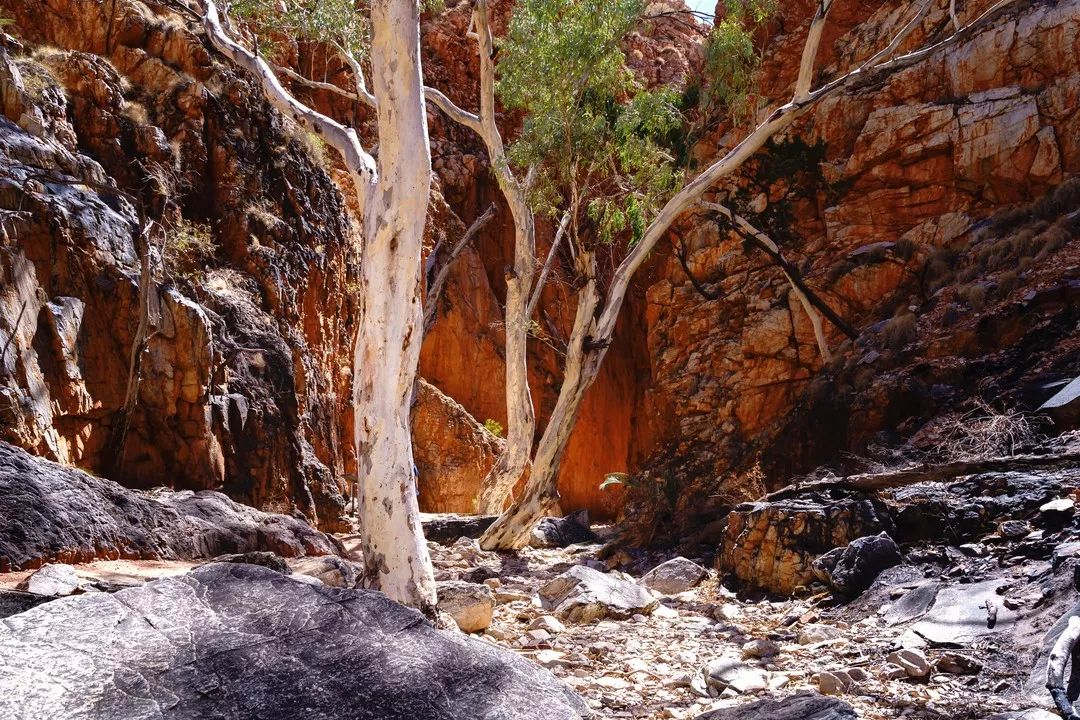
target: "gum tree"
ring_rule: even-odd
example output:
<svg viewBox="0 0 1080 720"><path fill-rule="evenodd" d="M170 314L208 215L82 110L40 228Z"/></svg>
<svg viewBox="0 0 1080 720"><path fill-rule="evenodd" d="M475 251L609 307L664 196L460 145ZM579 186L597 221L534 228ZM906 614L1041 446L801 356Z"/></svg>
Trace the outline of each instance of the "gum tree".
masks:
<svg viewBox="0 0 1080 720"><path fill-rule="evenodd" d="M670 95L638 91L627 77L619 42L644 15L643 3L620 2L597 4L579 0L522 0L516 5L511 28L498 56L503 103L527 113L523 134L509 153L512 162L535 169L542 182L529 193L534 210L568 212L577 298L576 312L566 349L562 383L557 402L534 450L530 475L523 492L480 538L484 549L517 549L526 546L534 523L558 503L557 475L585 392L594 382L611 343L617 319L633 276L671 227L684 214L702 209L732 218L731 210L712 203L703 208L708 191L740 169L760 148L822 100L852 86L910 66L969 36L1016 0L1003 0L965 25L956 19L952 34L903 54L898 50L938 0L925 0L912 6L907 21L885 46L854 68L815 88L815 60L833 0L819 0L809 25L791 98L765 114L763 122L746 131L741 141L698 173L667 177L676 166L662 162L661 138L670 128L673 112ZM618 235L631 237L624 254L606 282L599 277L596 253ZM730 2L729 10L763 8L760 3ZM529 322L530 317L512 317L508 309L506 325ZM732 34L738 28L726 23L724 30ZM738 37L728 37L738 49Z"/></svg>
<svg viewBox="0 0 1080 720"><path fill-rule="evenodd" d="M360 313L354 349L354 409L362 542L366 583L400 602L431 610L436 601L433 571L421 527L414 479L410 421L410 401L415 381L423 329L421 294L421 249L431 181L431 164L420 56L419 6L417 0L373 0L368 17L359 16L350 0L287 0L282 4L256 1L245 4L254 21L269 20L278 32L302 33L335 46L357 74L356 85L375 109L378 144L377 159L363 145L356 131L305 105L283 86L270 62L238 41L227 27L214 0L204 0L203 25L216 50L257 79L267 100L280 112L336 150L349 172L362 217L363 236L359 271ZM368 36L371 86L369 91L355 54Z"/></svg>

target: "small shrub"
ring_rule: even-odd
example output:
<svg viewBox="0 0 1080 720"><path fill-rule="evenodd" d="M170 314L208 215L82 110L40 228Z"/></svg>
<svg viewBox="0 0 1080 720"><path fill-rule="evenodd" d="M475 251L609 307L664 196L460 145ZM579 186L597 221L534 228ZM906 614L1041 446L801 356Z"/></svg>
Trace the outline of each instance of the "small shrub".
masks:
<svg viewBox="0 0 1080 720"><path fill-rule="evenodd" d="M828 281L830 285L834 284L854 269L857 265L849 260L845 260L830 267L827 274Z"/></svg>
<svg viewBox="0 0 1080 720"><path fill-rule="evenodd" d="M1020 283L1019 272L1015 270L1011 270L1003 273L998 277L998 287L997 291L1000 297L1005 297L1018 287Z"/></svg>
<svg viewBox="0 0 1080 720"><path fill-rule="evenodd" d="M987 297L987 289L982 283L971 283L960 287L956 291L957 298L974 310L980 310L985 306Z"/></svg>
<svg viewBox="0 0 1080 720"><path fill-rule="evenodd" d="M483 422L483 428L494 437L502 437L504 428L498 421L488 418Z"/></svg>
<svg viewBox="0 0 1080 720"><path fill-rule="evenodd" d="M936 449L940 459L948 461L956 461L1013 455L1038 440L1038 434L1028 416L1019 411L998 411L983 401L976 399L972 410L962 415L949 418L941 423L937 429L940 439Z"/></svg>
<svg viewBox="0 0 1080 720"><path fill-rule="evenodd" d="M917 320L914 314L905 310L892 317L886 324L882 331L883 347L894 350L900 350L917 339Z"/></svg>
<svg viewBox="0 0 1080 720"><path fill-rule="evenodd" d="M950 303L943 312L942 317L942 324L946 327L951 327L959 322L963 315L963 309L954 303Z"/></svg>
<svg viewBox="0 0 1080 720"><path fill-rule="evenodd" d="M197 223L182 218L166 229L166 239L164 245L164 263L167 271L177 276L190 280L196 273L205 269L210 260L214 257L216 249L209 226Z"/></svg>
<svg viewBox="0 0 1080 720"><path fill-rule="evenodd" d="M894 254L899 258L906 261L911 259L918 250L917 244L913 241L907 238L903 238L895 242L893 249Z"/></svg>
<svg viewBox="0 0 1080 720"><path fill-rule="evenodd" d="M1064 182L1055 188L1053 192L1034 202L1031 207L1031 212L1035 217L1050 221L1080 208L1080 176Z"/></svg>
<svg viewBox="0 0 1080 720"><path fill-rule="evenodd" d="M49 67L36 59L26 58L20 58L16 63L26 92L37 105L49 104L58 97L63 97L60 83Z"/></svg>
<svg viewBox="0 0 1080 720"><path fill-rule="evenodd" d="M979 275L980 271L978 267L974 266L968 266L959 272L955 279L962 283L970 283Z"/></svg>

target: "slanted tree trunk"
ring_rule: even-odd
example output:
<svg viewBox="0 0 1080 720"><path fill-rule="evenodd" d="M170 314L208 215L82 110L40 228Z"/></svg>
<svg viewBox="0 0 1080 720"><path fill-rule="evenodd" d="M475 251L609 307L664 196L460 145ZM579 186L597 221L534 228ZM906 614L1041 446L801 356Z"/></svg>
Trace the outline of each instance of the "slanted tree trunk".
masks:
<svg viewBox="0 0 1080 720"><path fill-rule="evenodd" d="M354 351L354 408L362 544L366 586L381 590L395 600L430 611L436 601L433 570L420 524L412 450L409 400L416 375L422 336L421 247L430 189L430 155L420 61L419 7L416 0L376 0L371 6L373 84L369 101L376 106L380 145L378 163L363 149L356 132L300 103L286 91L265 61L231 39L223 29L213 0L205 0L204 27L217 50L257 77L269 102L304 128L320 136L340 153L353 179L363 216L364 237L360 271L360 315Z"/></svg>
<svg viewBox="0 0 1080 720"><path fill-rule="evenodd" d="M563 380L557 401L537 447L529 479L521 496L489 527L480 540L483 549L521 549L527 545L535 522L553 509L559 500L557 481L563 458L586 391L594 378L602 357L600 350L593 345L589 334L594 325L596 309L600 298L597 285L595 256L587 251L579 254L578 265L586 283L578 294L578 302L566 357Z"/></svg>
<svg viewBox="0 0 1080 720"><path fill-rule="evenodd" d="M483 549L518 549L527 544L531 528L559 499L557 484L559 465L584 393L594 382L612 340L615 324L633 276L676 220L688 209L700 202L709 189L743 165L767 140L784 130L823 99L861 81L905 68L944 48L966 38L1017 0L1001 0L975 20L944 39L902 56L894 56L901 43L919 26L932 4L925 2L887 45L855 69L811 91L815 58L833 0L819 0L803 50L799 74L791 100L773 110L767 118L726 154L685 185L663 207L615 271L601 306L595 285L595 274L587 275L587 282L578 299L578 311L557 408L540 442L526 489L481 537ZM578 349L574 341L580 331L582 343ZM576 358L571 358L577 349L581 354Z"/></svg>
<svg viewBox="0 0 1080 720"><path fill-rule="evenodd" d="M491 166L512 215L515 230L513 266L507 268L504 318L505 394L507 417L507 433L505 450L482 482L477 501L477 512L487 514L501 513L504 500L528 466L535 432L535 415L528 379L527 349L530 299L536 267L535 220L526 196L527 178L524 182L515 176L507 159L503 140L496 122L494 83L495 79L494 46L489 21L487 0L477 0L473 16L478 43L480 74L480 106L478 115L464 111L439 92L428 88L428 97L451 118L476 132L485 144Z"/></svg>

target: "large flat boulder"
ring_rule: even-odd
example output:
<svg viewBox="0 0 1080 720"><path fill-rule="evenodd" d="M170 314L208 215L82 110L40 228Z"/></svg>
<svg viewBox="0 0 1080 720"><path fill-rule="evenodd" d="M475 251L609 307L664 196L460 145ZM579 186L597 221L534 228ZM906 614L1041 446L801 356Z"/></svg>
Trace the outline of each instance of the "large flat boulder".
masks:
<svg viewBox="0 0 1080 720"><path fill-rule="evenodd" d="M902 642L909 643L920 640L927 642L932 646L961 647L969 645L987 635L1010 632L1017 619L1017 613L1004 604L999 589L1008 582L999 578L976 583L957 585L939 590L931 608L920 620L911 627Z"/></svg>
<svg viewBox="0 0 1080 720"><path fill-rule="evenodd" d="M14 446L0 442L0 572L36 567L48 562L73 563L102 559L190 559L262 550L289 557L338 553L339 545L329 536L292 517L259 511L235 502L219 492L162 490L151 493L134 492L112 481L33 456Z"/></svg>
<svg viewBox="0 0 1080 720"><path fill-rule="evenodd" d="M625 619L637 614L649 615L660 603L649 594L647 590L636 583L611 574L606 574L579 564L546 583L538 592L544 608L553 611L569 622L586 623L606 617Z"/></svg>
<svg viewBox="0 0 1080 720"><path fill-rule="evenodd" d="M263 567L246 564L212 563L181 577L162 579L112 594L96 593L60 599L6 619L0 629L0 717L21 720L60 718L67 720L181 720L299 718L306 720L574 720L589 715L581 700L549 672L488 643L438 631L417 612L393 602L378 592L307 584Z"/></svg>

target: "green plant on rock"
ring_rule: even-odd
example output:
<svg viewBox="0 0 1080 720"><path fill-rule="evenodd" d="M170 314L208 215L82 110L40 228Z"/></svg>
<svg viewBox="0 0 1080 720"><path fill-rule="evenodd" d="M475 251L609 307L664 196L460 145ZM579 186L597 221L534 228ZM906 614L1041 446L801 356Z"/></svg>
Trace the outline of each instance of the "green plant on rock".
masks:
<svg viewBox="0 0 1080 720"><path fill-rule="evenodd" d="M192 222L183 217L166 227L163 248L163 263L169 274L191 281L208 266L217 251L209 225Z"/></svg>
<svg viewBox="0 0 1080 720"><path fill-rule="evenodd" d="M489 418L483 422L483 429L494 437L503 437L504 427L496 420Z"/></svg>

